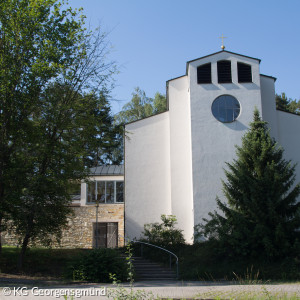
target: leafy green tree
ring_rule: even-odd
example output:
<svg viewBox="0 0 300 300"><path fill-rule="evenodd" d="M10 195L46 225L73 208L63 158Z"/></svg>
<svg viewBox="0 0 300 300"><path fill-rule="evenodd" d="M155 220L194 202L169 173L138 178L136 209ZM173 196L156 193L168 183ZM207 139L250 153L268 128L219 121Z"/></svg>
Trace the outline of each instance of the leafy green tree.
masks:
<svg viewBox="0 0 300 300"><path fill-rule="evenodd" d="M26 171L23 167L27 162L22 150L26 148L26 138L31 127L30 119L38 100L39 95L48 81L60 75L71 66L76 52L82 52L80 46L82 38L82 30L83 20L74 21L76 13L69 10L60 12L60 5L51 0L24 1L12 0L0 2L0 137L0 230L4 230L2 220L11 210L14 200L18 198L23 188L23 181L26 176ZM50 14L51 7L53 10Z"/></svg>
<svg viewBox="0 0 300 300"><path fill-rule="evenodd" d="M123 157L123 138L124 134L123 127L124 124L152 116L159 113L163 112L167 110L167 102L165 96L157 92L154 98L147 97L144 91L137 87L132 95L131 101L124 105L122 109L119 113L115 115L115 125L118 126L117 130L119 130L118 138L121 142L120 146L116 147L113 154L113 160L120 162L120 158Z"/></svg>
<svg viewBox="0 0 300 300"><path fill-rule="evenodd" d="M19 235L23 237L22 250L24 254L29 241L37 239L45 244L51 242L53 233L59 237L61 228L66 225L67 217L71 212L68 206L70 200L69 189L73 182L77 182L87 176L87 166L96 147L107 150L111 144L112 117L106 114L108 107L102 92L98 97L94 94L81 95L77 92L72 91L70 87L56 83L47 88L42 95L36 111L32 116L31 142L26 145L26 154L27 160L26 167L27 173L19 201L13 208L12 217L14 228Z"/></svg>
<svg viewBox="0 0 300 300"><path fill-rule="evenodd" d="M151 98L147 97L144 91L137 87L132 95L131 101L124 105L122 109L115 117L117 124L123 124L142 119L167 110L166 97L160 94L161 93L156 93L155 98Z"/></svg>
<svg viewBox="0 0 300 300"><path fill-rule="evenodd" d="M276 108L283 111L290 112L296 114L300 114L300 101L289 99L286 97L285 93L283 93L280 95L276 94L275 101L276 99Z"/></svg>
<svg viewBox="0 0 300 300"><path fill-rule="evenodd" d="M154 97L153 102L153 108L154 114L165 112L167 109L167 103L166 96L163 95L158 92L157 92Z"/></svg>
<svg viewBox="0 0 300 300"><path fill-rule="evenodd" d="M283 93L280 95L276 94L275 96L276 106L277 109L285 111L288 111L288 107L289 101L286 96L285 93Z"/></svg>
<svg viewBox="0 0 300 300"><path fill-rule="evenodd" d="M231 255L276 258L295 254L299 254L300 226L300 203L296 201L300 193L300 184L294 185L295 178L295 168L290 161L283 159L283 151L270 136L266 123L261 120L257 108L254 113L254 120L250 125L250 130L243 136L241 148L237 146L237 158L231 163L227 163L228 170L224 171L228 181L223 182L223 191L228 203L223 203L217 197L217 204L220 212L210 213L211 220L205 219L205 223L201 225L203 235L209 239L218 241L222 249Z"/></svg>
<svg viewBox="0 0 300 300"><path fill-rule="evenodd" d="M106 149L110 142L109 135L108 105L103 97L107 95L108 83L115 69L114 63L105 61L107 50L106 35L99 30L91 32L84 29L84 17L77 11L70 8L62 9L62 4L54 0L8 0L0 2L0 227L2 231L9 220L13 221L16 231L23 237L22 254L23 256L29 241L38 238L44 241L49 241L49 234L59 235L61 227L66 224L66 215L70 211L67 205L70 200L67 192L69 183L85 178L87 174L86 166L92 159L91 147L96 144L100 149Z"/></svg>
<svg viewBox="0 0 300 300"><path fill-rule="evenodd" d="M111 108L108 95L102 90L99 96L89 95L88 97L98 97L97 102L97 107L94 111L94 116L98 119L95 125L95 132L97 133L94 137L93 144L89 145L89 153L86 157L86 166L91 167L95 167L99 165L116 164L120 164L123 160L123 153L117 150L122 146L123 129L122 125L115 124L114 120L114 116L112 115Z"/></svg>
<svg viewBox="0 0 300 300"><path fill-rule="evenodd" d="M291 100L289 103L288 107L289 111L296 114L300 114L300 101L295 100Z"/></svg>
<svg viewBox="0 0 300 300"><path fill-rule="evenodd" d="M185 243L183 235L182 230L175 228L177 221L176 217L173 215L161 215L162 223L153 223L145 224L143 234L148 242L159 245L165 247Z"/></svg>

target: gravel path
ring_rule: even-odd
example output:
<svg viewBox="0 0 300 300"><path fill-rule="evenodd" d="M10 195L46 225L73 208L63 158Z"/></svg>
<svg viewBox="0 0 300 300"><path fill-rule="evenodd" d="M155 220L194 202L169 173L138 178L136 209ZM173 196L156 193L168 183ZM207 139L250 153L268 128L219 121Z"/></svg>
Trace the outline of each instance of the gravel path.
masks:
<svg viewBox="0 0 300 300"><path fill-rule="evenodd" d="M152 293L155 297L181 299L213 299L219 297L218 299L229 299L233 297L236 299L250 299L256 296L266 297L267 300L271 295L277 298L290 296L294 299L300 299L300 283L288 284L274 284L240 285L233 282L193 282L171 281L161 282L149 281L143 282L136 282L132 291L144 290L145 294L140 299L146 299L146 295ZM71 300L70 292L74 294L74 299L81 299L86 300L95 299L99 300L103 299L113 299L107 297L108 290L116 292L116 289L110 284L92 284L88 283L66 284L58 282L44 280L40 281L21 278L0 278L0 299L5 300L15 298L20 298L26 296L26 299L38 300L39 299L63 299L63 294L68 294ZM127 292L131 289L128 284L123 284L122 286Z"/></svg>

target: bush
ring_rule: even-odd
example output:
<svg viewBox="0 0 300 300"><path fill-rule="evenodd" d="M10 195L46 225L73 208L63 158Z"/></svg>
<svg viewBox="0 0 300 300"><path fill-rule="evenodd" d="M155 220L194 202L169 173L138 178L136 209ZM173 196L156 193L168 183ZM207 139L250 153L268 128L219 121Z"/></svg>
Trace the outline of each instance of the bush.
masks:
<svg viewBox="0 0 300 300"><path fill-rule="evenodd" d="M80 280L96 282L112 282L109 274L115 274L117 279L124 282L127 278L127 269L125 259L121 257L119 252L113 249L95 249L97 250L92 250L85 254L78 260L73 263L68 270L72 272L73 280Z"/></svg>
<svg viewBox="0 0 300 300"><path fill-rule="evenodd" d="M185 242L182 232L183 231L174 227L177 222L177 218L173 215L161 215L162 223L150 223L144 225L144 230L143 234L148 242L154 244L164 247L170 246L178 244L184 244Z"/></svg>

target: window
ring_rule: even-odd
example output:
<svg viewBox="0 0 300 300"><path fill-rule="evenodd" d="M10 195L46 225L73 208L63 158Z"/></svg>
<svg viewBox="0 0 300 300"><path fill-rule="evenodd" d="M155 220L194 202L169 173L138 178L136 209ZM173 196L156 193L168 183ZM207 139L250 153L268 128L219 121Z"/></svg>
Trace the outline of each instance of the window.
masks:
<svg viewBox="0 0 300 300"><path fill-rule="evenodd" d="M241 83L252 82L252 76L251 65L246 64L238 62L237 64L238 70L238 82Z"/></svg>
<svg viewBox="0 0 300 300"><path fill-rule="evenodd" d="M207 64L202 65L197 68L197 80L198 84L208 84L212 82L211 77L211 63L207 63Z"/></svg>
<svg viewBox="0 0 300 300"><path fill-rule="evenodd" d="M88 184L88 188L87 203L94 203L99 200L99 203L120 203L124 202L123 189L124 191L124 182L122 181L93 181Z"/></svg>
<svg viewBox="0 0 300 300"><path fill-rule="evenodd" d="M217 62L218 82L221 83L232 83L231 66L231 61L223 60Z"/></svg>
<svg viewBox="0 0 300 300"><path fill-rule="evenodd" d="M105 203L105 194L106 196L105 187L105 181L99 181L94 183L95 186L95 190L97 190L97 193L94 194L94 199L93 203L96 199L97 201L98 199L99 203ZM94 190L94 187L92 187L93 188ZM96 187L97 185L97 189Z"/></svg>
<svg viewBox="0 0 300 300"><path fill-rule="evenodd" d="M116 248L118 245L118 223L114 222L102 223L97 222L99 223L93 223L93 247L96 248Z"/></svg>
<svg viewBox="0 0 300 300"><path fill-rule="evenodd" d="M240 112L240 105L237 99L232 96L228 95L222 95L215 99L212 105L212 113L217 120L224 123L233 122L239 116Z"/></svg>
<svg viewBox="0 0 300 300"><path fill-rule="evenodd" d="M122 181L118 181L117 183L116 181L116 202L124 202L123 196L124 194L124 183Z"/></svg>

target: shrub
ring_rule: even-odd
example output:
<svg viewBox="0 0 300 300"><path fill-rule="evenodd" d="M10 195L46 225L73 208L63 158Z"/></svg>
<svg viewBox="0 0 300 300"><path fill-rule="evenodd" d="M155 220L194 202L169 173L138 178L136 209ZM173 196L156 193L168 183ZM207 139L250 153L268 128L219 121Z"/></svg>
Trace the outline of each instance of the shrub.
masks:
<svg viewBox="0 0 300 300"><path fill-rule="evenodd" d="M143 234L146 238L146 240L150 243L156 244L164 247L179 244L185 243L184 236L183 238L182 230L175 228L175 224L177 224L177 218L173 215L161 215L162 223L153 223L145 224Z"/></svg>
<svg viewBox="0 0 300 300"><path fill-rule="evenodd" d="M116 274L116 278L119 280L124 281L127 279L127 269L125 259L121 257L119 252L113 249L109 249L100 249L92 250L85 254L79 259L73 263L69 270L72 271L73 280L80 280L96 282L111 282L109 274Z"/></svg>

